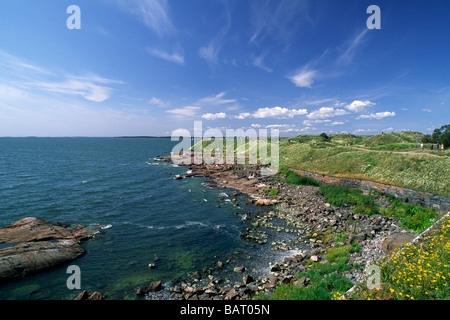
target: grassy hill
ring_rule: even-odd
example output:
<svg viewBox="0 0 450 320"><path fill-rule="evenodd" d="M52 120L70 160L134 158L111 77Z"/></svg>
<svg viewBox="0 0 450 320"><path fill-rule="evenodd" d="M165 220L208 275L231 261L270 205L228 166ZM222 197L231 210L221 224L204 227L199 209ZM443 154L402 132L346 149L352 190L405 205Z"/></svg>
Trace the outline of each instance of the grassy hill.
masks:
<svg viewBox="0 0 450 320"><path fill-rule="evenodd" d="M290 139L284 139L280 141L280 165L284 167L303 170L331 176L363 179L439 194L450 197L450 151L431 151L431 144L424 144L425 151L420 150L420 140L423 134L416 132L402 132L372 136L338 135L330 135L327 140L321 136L300 136Z"/></svg>
<svg viewBox="0 0 450 320"><path fill-rule="evenodd" d="M419 132L401 132L369 136L365 135L338 134L334 135L302 135L292 138L280 140L280 168L298 169L336 177L363 179L432 193L450 197L450 150L441 151L431 150L431 144L426 143L422 152L420 145L423 134ZM245 141L245 150L251 154L258 154L258 149L256 145ZM202 145L210 151L207 147L212 142L203 140ZM235 152L242 149L235 140Z"/></svg>

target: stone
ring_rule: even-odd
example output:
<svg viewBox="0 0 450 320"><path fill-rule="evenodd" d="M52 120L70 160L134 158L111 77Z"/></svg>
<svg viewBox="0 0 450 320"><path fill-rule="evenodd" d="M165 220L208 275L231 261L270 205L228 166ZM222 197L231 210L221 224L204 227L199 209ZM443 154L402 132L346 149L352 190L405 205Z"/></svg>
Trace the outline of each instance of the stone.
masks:
<svg viewBox="0 0 450 320"><path fill-rule="evenodd" d="M235 272L241 273L245 271L247 269L243 266L240 266L236 267L232 270Z"/></svg>
<svg viewBox="0 0 450 320"><path fill-rule="evenodd" d="M384 253L390 254L394 252L397 248L402 247L405 243L410 242L414 239L417 235L416 235L412 233L404 233L400 232L398 233L394 233L386 237L382 244L382 249Z"/></svg>
<svg viewBox="0 0 450 320"><path fill-rule="evenodd" d="M149 293L150 292L153 292L161 290L162 286L162 284L160 280L153 282L151 282L148 288Z"/></svg>
<svg viewBox="0 0 450 320"><path fill-rule="evenodd" d="M84 290L73 299L79 301L84 300L102 300L103 298L102 294L100 292L96 291L95 291L90 294L89 294L87 290Z"/></svg>
<svg viewBox="0 0 450 320"><path fill-rule="evenodd" d="M232 300L236 299L239 295L237 291L234 288L230 290L226 295L224 299L227 300Z"/></svg>
<svg viewBox="0 0 450 320"><path fill-rule="evenodd" d="M73 226L66 224L53 224L47 221L32 217L28 217L15 222L4 228L0 228L0 243L6 244L0 250L0 281L14 278L38 272L60 265L67 263L86 253L79 243L92 237L100 231L98 230L88 230L81 226Z"/></svg>
<svg viewBox="0 0 450 320"><path fill-rule="evenodd" d="M253 276L249 275L246 275L243 279L243 283L247 285L248 284L254 281L254 280Z"/></svg>

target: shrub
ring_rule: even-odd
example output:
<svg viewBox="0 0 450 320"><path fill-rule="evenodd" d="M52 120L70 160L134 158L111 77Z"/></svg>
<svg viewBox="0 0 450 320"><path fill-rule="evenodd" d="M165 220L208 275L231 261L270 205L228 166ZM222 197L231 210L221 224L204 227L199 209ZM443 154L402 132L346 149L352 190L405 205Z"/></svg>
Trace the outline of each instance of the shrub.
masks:
<svg viewBox="0 0 450 320"><path fill-rule="evenodd" d="M285 180L286 183L288 183L296 185L317 186L320 186L320 184L315 180L309 177L302 176L294 172L290 171Z"/></svg>

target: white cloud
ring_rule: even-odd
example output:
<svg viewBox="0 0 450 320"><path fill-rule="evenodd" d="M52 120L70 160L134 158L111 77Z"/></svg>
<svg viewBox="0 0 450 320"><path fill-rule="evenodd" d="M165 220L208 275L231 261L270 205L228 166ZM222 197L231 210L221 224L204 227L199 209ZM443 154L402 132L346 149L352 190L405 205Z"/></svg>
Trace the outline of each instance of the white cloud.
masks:
<svg viewBox="0 0 450 320"><path fill-rule="evenodd" d="M353 131L354 134L361 133L369 132L373 132L377 130L375 129L357 129Z"/></svg>
<svg viewBox="0 0 450 320"><path fill-rule="evenodd" d="M237 116L235 117L238 119L245 119L251 116L251 113L245 112L243 113L241 113Z"/></svg>
<svg viewBox="0 0 450 320"><path fill-rule="evenodd" d="M168 110L166 112L178 115L189 116L194 116L196 113L200 108L200 107L191 106L187 106L185 107Z"/></svg>
<svg viewBox="0 0 450 320"><path fill-rule="evenodd" d="M273 70L265 65L264 62L264 60L266 53L263 54L257 57L253 57L252 62L253 65L269 73L271 73Z"/></svg>
<svg viewBox="0 0 450 320"><path fill-rule="evenodd" d="M79 77L73 76L69 76L65 81L59 82L34 82L33 85L50 92L67 94L70 95L80 95L89 101L102 102L110 98L112 89L108 87L98 84L105 84L122 83L124 82L108 79L106 79L94 74L89 74L86 76Z"/></svg>
<svg viewBox="0 0 450 320"><path fill-rule="evenodd" d="M306 109L292 109L284 108L277 106L278 107L268 108L269 107L264 108L260 108L255 112L252 115L253 118L292 118L295 116L304 115L308 114Z"/></svg>
<svg viewBox="0 0 450 320"><path fill-rule="evenodd" d="M343 122L335 121L330 124L332 125L342 125L345 123Z"/></svg>
<svg viewBox="0 0 450 320"><path fill-rule="evenodd" d="M208 44L200 48L198 52L201 57L208 63L211 68L217 66L219 53L223 46L225 42L225 38L231 26L230 17L228 17L227 23L216 35Z"/></svg>
<svg viewBox="0 0 450 320"><path fill-rule="evenodd" d="M375 119L379 120L388 117L392 117L396 116L396 113L394 112L385 111L385 112L372 113L367 115L361 115L356 119Z"/></svg>
<svg viewBox="0 0 450 320"><path fill-rule="evenodd" d="M214 113L216 114L209 113L203 114L202 117L203 118L207 120L213 120L226 118L226 113L220 112L222 113Z"/></svg>
<svg viewBox="0 0 450 320"><path fill-rule="evenodd" d="M430 109L425 108L420 111L427 112L431 113L433 111Z"/></svg>
<svg viewBox="0 0 450 320"><path fill-rule="evenodd" d="M162 36L173 33L175 30L169 16L168 4L168 0L116 0L116 1L122 9L138 17L142 22L159 36Z"/></svg>
<svg viewBox="0 0 450 320"><path fill-rule="evenodd" d="M309 119L327 119L332 117L344 115L348 114L347 110L341 109L335 109L332 107L323 107L318 110L314 111L307 115L308 120Z"/></svg>
<svg viewBox="0 0 450 320"><path fill-rule="evenodd" d="M290 80L298 87L304 87L311 88L312 84L314 83L317 72L313 70L301 70L301 71L289 77Z"/></svg>
<svg viewBox="0 0 450 320"><path fill-rule="evenodd" d="M222 92L214 96L210 96L203 98L199 99L196 104L196 105L207 106L219 106L224 104L235 103L237 99L223 99L223 98L226 94L226 92Z"/></svg>
<svg viewBox="0 0 450 320"><path fill-rule="evenodd" d="M369 29L365 28L364 27L363 31L357 34L351 39L346 43L346 47L340 55L338 56L337 61L338 64L342 64L347 65L351 63L352 62L358 48L363 42L365 36Z"/></svg>
<svg viewBox="0 0 450 320"><path fill-rule="evenodd" d="M184 63L184 55L182 51L172 53L168 53L164 51L156 49L147 49L147 50L150 54L154 56L165 60L171 62L181 65L185 64Z"/></svg>
<svg viewBox="0 0 450 320"><path fill-rule="evenodd" d="M158 106L159 107L166 107L170 104L167 102L162 100L162 99L154 97L153 97L149 100L149 104Z"/></svg>
<svg viewBox="0 0 450 320"><path fill-rule="evenodd" d="M363 101L356 100L352 102L352 103L345 106L346 109L356 113L363 112L368 108L366 107L370 107L376 104L367 100Z"/></svg>

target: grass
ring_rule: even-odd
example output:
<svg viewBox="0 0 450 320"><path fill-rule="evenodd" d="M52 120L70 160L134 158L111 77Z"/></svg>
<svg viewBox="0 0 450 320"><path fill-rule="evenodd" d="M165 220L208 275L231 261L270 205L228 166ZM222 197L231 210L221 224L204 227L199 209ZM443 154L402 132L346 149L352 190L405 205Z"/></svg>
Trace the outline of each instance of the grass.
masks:
<svg viewBox="0 0 450 320"><path fill-rule="evenodd" d="M280 166L338 177L362 179L423 191L450 197L450 150L442 151L430 151L430 144L425 144L425 151L421 151L419 139L422 135L415 132L404 132L379 135L375 136L330 135L328 142L319 136L300 136L288 140L284 139L280 141ZM402 153L397 151L415 151L415 153ZM345 143L350 143L353 147L347 147ZM312 141L316 142L315 146Z"/></svg>
<svg viewBox="0 0 450 320"><path fill-rule="evenodd" d="M275 198L281 191L277 188L268 188L264 190L264 194L265 193L271 197Z"/></svg>
<svg viewBox="0 0 450 320"><path fill-rule="evenodd" d="M332 248L328 248L325 255L326 261L318 262L313 262L309 260L307 266L307 271L301 272L296 275L296 279L303 281L300 279L308 279L310 284L306 286L297 286L293 284L282 284L276 288L271 298L273 300L330 300L338 292L344 292L351 288L354 284L343 274L351 268L348 264L349 254L360 250L360 246L356 244L351 245L337 245Z"/></svg>
<svg viewBox="0 0 450 320"><path fill-rule="evenodd" d="M449 281L450 277L450 218L446 217L441 226L419 243L407 244L393 255L388 257L385 261L380 261L381 284L379 288L369 290L364 281L358 284L353 294L346 299L350 299L416 300L446 300L450 299ZM334 299L342 299L342 294L339 292L334 294Z"/></svg>
<svg viewBox="0 0 450 320"><path fill-rule="evenodd" d="M282 172L285 172L286 176L285 182L291 184L297 185L314 186L320 186L320 184L315 180L309 177L301 176L296 173L289 170L287 171L289 172L284 171Z"/></svg>
<svg viewBox="0 0 450 320"><path fill-rule="evenodd" d="M435 210L429 208L425 208L417 205L406 204L402 201L398 200L394 200L389 207L381 209L382 214L389 217L393 217L401 221L401 226L415 233L419 233L425 230L436 222L440 216Z"/></svg>

